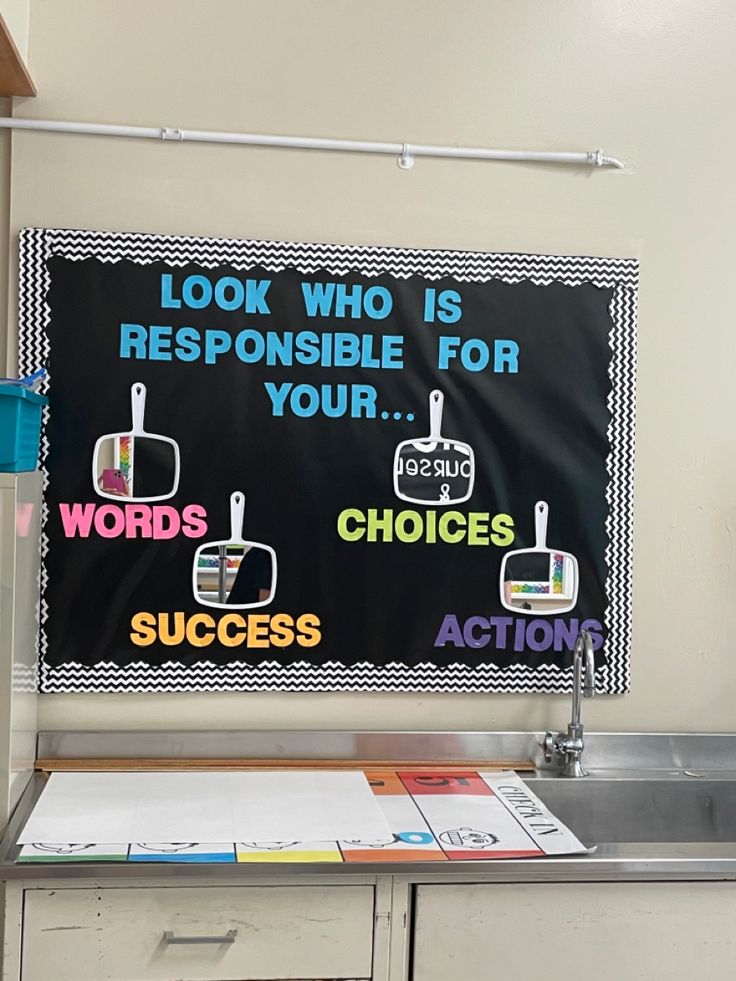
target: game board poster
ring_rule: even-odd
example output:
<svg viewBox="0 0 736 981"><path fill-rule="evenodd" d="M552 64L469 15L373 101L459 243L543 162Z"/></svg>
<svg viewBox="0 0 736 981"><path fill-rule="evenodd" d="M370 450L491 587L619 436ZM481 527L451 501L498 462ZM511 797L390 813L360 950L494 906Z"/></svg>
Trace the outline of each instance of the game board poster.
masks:
<svg viewBox="0 0 736 981"><path fill-rule="evenodd" d="M229 690L504 692L569 692L572 647L581 626L592 632L599 692L627 691L629 670L636 290L639 264L631 259L455 252L27 228L20 236L20 372L48 365L50 406L42 442L45 491L41 586L40 680L42 692Z"/></svg>

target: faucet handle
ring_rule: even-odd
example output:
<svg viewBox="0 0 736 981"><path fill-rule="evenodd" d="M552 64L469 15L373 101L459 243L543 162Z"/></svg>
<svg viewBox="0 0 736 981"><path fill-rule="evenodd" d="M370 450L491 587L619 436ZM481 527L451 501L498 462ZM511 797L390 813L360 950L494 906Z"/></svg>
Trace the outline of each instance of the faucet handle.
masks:
<svg viewBox="0 0 736 981"><path fill-rule="evenodd" d="M551 731L547 731L545 737L540 745L543 751L546 763L551 763L559 755L560 751L559 742L562 736L562 733L555 733Z"/></svg>

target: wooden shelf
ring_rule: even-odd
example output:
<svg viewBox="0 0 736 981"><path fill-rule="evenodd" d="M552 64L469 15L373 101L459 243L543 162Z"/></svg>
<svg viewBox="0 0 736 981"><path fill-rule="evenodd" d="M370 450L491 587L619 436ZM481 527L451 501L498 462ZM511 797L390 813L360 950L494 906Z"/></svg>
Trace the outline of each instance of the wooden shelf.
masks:
<svg viewBox="0 0 736 981"><path fill-rule="evenodd" d="M38 92L15 44L2 15L0 15L0 97L17 96L35 96Z"/></svg>
<svg viewBox="0 0 736 981"><path fill-rule="evenodd" d="M428 760L362 759L296 759L286 761L282 759L205 759L161 758L119 759L107 758L55 759L36 759L35 769L46 772L93 771L109 771L250 770L270 769L285 770L395 770L458 772L485 770L512 770L530 772L536 768L531 760L444 760L439 763Z"/></svg>

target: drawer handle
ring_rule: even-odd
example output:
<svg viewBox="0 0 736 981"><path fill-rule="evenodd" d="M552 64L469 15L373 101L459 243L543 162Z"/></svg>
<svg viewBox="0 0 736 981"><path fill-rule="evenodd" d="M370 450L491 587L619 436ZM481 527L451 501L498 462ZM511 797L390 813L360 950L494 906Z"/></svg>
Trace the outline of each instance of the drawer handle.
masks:
<svg viewBox="0 0 736 981"><path fill-rule="evenodd" d="M178 936L174 935L173 931L164 931L163 936L164 943L172 945L187 945L200 944L229 945L234 944L237 936L237 930L232 929L222 936Z"/></svg>

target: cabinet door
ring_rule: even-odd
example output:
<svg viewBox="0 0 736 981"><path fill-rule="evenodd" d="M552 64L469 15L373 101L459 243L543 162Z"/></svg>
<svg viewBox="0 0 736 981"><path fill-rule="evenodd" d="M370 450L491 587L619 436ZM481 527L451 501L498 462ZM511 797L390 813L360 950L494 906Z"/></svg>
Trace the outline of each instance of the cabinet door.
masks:
<svg viewBox="0 0 736 981"><path fill-rule="evenodd" d="M495 979L526 981L535 977L547 981L570 981L571 977L609 981L732 981L736 976L736 883L699 882L639 883L605 883L434 885L417 887L414 921L414 958L413 981L487 981Z"/></svg>
<svg viewBox="0 0 736 981"><path fill-rule="evenodd" d="M369 886L240 887L130 888L26 890L25 897L23 940L22 981L170 981L174 978L189 981L254 981L276 979L368 979L371 975L373 913L373 888Z"/></svg>

